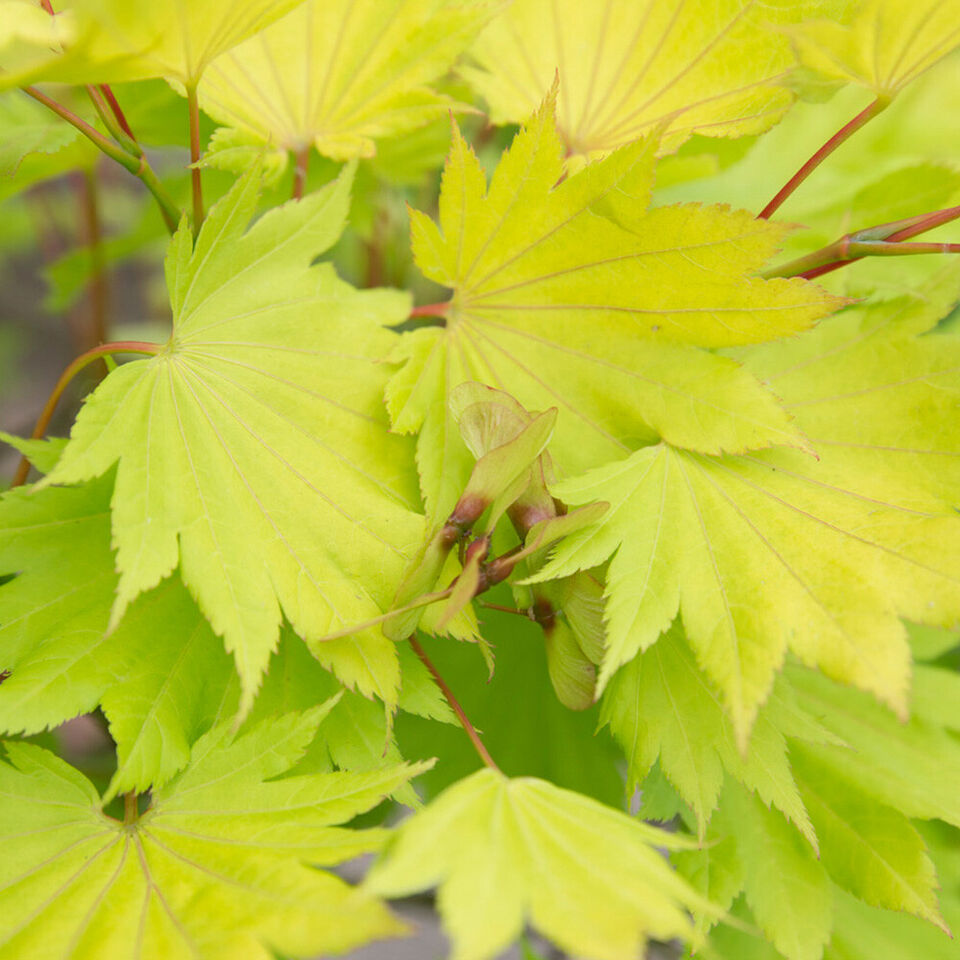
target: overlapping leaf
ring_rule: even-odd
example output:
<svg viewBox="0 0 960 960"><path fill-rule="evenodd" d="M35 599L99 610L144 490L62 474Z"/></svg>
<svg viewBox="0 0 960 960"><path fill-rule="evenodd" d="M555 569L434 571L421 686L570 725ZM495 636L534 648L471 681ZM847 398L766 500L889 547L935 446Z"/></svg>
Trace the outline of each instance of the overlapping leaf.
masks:
<svg viewBox="0 0 960 960"><path fill-rule="evenodd" d="M784 229L720 207L681 206L648 210L654 142L635 143L555 186L562 175L562 146L554 124L551 96L501 160L488 190L482 169L462 137L456 132L441 191L439 227L421 213L413 213L413 244L419 266L428 277L455 290L445 329L427 329L401 343L394 357L407 363L390 384L388 401L396 430L422 430L418 453L423 487L431 514L442 514L462 473L462 447L448 413L450 391L466 378L506 389L528 410L560 409L551 452L563 474L614 458L660 435L678 445L714 452L804 442L772 396L735 364L696 348L762 341L804 329L835 306L836 301L804 281L769 282L748 277L773 253Z"/></svg>
<svg viewBox="0 0 960 960"><path fill-rule="evenodd" d="M847 23L824 19L797 25L790 30L804 68L826 83L855 83L873 90L879 97L890 98L960 45L960 23L955 3L936 0L861 0L855 16Z"/></svg>
<svg viewBox="0 0 960 960"><path fill-rule="evenodd" d="M73 128L63 122L52 113L18 92L0 96L0 177L11 177L16 173L24 157L32 153L53 154L76 139L77 133Z"/></svg>
<svg viewBox="0 0 960 960"><path fill-rule="evenodd" d="M454 104L449 98L430 90L429 84L442 75L484 23L493 8L487 0L351 0L307 0L280 21L217 60L205 76L200 91L203 108L224 125L252 134L253 142L295 151L314 145L320 153L339 159L373 155L375 139L421 126Z"/></svg>
<svg viewBox="0 0 960 960"><path fill-rule="evenodd" d="M511 779L486 768L456 784L402 826L368 876L364 887L381 895L400 896L440 885L438 903L445 927L454 942L453 960L479 960L495 956L521 933L525 919L568 952L594 960L634 960L649 935L663 939L690 935L689 908L709 906L673 874L654 847L675 848L683 842L585 797L532 778Z"/></svg>
<svg viewBox="0 0 960 960"><path fill-rule="evenodd" d="M555 493L570 504L602 499L613 504L599 525L565 540L543 577L595 566L614 553L608 575L608 656L600 678L607 680L619 665L654 642L680 609L696 658L727 703L741 744L788 648L834 677L871 691L902 713L906 712L910 655L901 618L947 626L960 619L960 523L955 512L960 443L955 426L960 340L952 336L915 337L902 305L853 310L788 343L774 344L742 352L750 369L774 386L818 455L782 449L735 457L708 457L661 445L642 449L624 460L557 485Z"/></svg>
<svg viewBox="0 0 960 960"><path fill-rule="evenodd" d="M12 39L18 41L7 62L4 33L0 27L0 87L49 80L82 83L163 77L194 88L208 65L220 54L247 39L298 5L301 0L182 0L147 5L126 3L121 0L72 0L67 13L51 18L35 3L5 0L3 14L12 18Z"/></svg>
<svg viewBox="0 0 960 960"><path fill-rule="evenodd" d="M407 442L388 435L379 404L384 380L376 361L389 350L394 337L381 326L406 316L407 297L388 291L358 292L338 279L329 265L310 266L312 259L338 237L347 208L350 174L303 201L271 212L244 234L257 200L257 176L254 170L212 211L193 250L186 226L174 238L166 265L175 326L171 340L155 357L125 364L108 377L82 409L63 457L47 481L70 484L103 473L119 458L112 520L120 577L113 621L139 593L152 587L181 563L182 578L238 663L247 707L278 636L282 612L310 643L337 629L376 617L391 601L410 548L422 538L422 519L410 511L417 499L408 474ZM400 674L393 645L371 628L355 637L318 645L313 652L349 684L394 702Z"/></svg>
<svg viewBox="0 0 960 960"><path fill-rule="evenodd" d="M732 726L720 700L697 666L677 624L654 644L616 673L604 695L601 717L627 753L630 786L639 785L657 760L663 773L695 813L701 837L720 797L726 772L754 791L766 804L776 806L800 830L815 849L818 841L793 775L787 741L840 742L797 705L788 684L779 683L755 722L747 750L742 753L736 743Z"/></svg>
<svg viewBox="0 0 960 960"><path fill-rule="evenodd" d="M749 0L723 0L709 4L672 2L668 0L611 0L589 4L571 0L517 0L491 24L472 49L481 69L464 68L467 76L489 104L495 123L520 123L539 103L557 75L560 82L559 122L566 145L573 154L598 155L635 140L661 124L666 128L661 148L672 151L693 133L728 137L761 132L777 121L792 101L782 82L795 62L787 39L774 28L812 14L827 15L843 9L847 3L776 2L759 4Z"/></svg>
<svg viewBox="0 0 960 960"><path fill-rule="evenodd" d="M55 955L80 960L104 957L183 958L267 958L273 949L295 956L340 952L372 938L394 935L403 929L384 908L331 875L306 866L332 864L381 844L381 831L355 832L333 826L368 808L418 770L403 766L372 774L324 774L273 779L293 766L318 727L326 706L306 713L281 716L234 740L226 724L208 733L194 748L190 766L167 786L153 793L150 809L131 825L104 816L94 787L74 769L35 745L7 743L7 763L0 763L1 829L5 853L0 870L0 958Z"/></svg>

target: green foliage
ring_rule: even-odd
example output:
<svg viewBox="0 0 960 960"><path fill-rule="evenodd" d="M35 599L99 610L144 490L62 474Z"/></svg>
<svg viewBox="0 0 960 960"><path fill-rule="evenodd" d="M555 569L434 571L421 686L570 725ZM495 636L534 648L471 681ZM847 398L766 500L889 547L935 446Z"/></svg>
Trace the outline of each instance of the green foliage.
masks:
<svg viewBox="0 0 960 960"><path fill-rule="evenodd" d="M491 960L531 928L565 952L591 960L638 960L650 940L675 941L706 960L958 960L960 913L960 272L950 258L960 196L956 3L895 0L603 0L210 0L142 5L109 0L0 0L0 205L21 264L44 256L47 310L96 321L29 439L0 431L23 465L0 501L0 816L0 958L251 958L324 956L411 931L383 900L431 891L457 960ZM96 377L65 439L43 436L69 381L84 368ZM107 762L75 751L61 725L85 714L113 743ZM106 287L114 277L145 277L138 308L114 317ZM326 870L365 852L378 854L356 888ZM791 261L827 250L840 256L823 278ZM756 215L786 181L795 189L772 219ZM168 227L164 292L156 247ZM109 176L101 152L133 175Z"/></svg>

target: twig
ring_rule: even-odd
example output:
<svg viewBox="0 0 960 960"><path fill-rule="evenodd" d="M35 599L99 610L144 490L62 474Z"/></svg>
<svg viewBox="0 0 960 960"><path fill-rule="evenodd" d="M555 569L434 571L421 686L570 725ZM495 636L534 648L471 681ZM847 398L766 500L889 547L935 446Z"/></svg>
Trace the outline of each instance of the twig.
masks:
<svg viewBox="0 0 960 960"><path fill-rule="evenodd" d="M768 219L825 159L862 127L886 108L890 101L885 98L879 97L838 131L809 158L781 189L759 214L759 218Z"/></svg>
<svg viewBox="0 0 960 960"><path fill-rule="evenodd" d="M162 347L158 344L137 341L118 341L97 346L85 352L73 360L62 373L48 399L31 435L33 439L42 439L45 434L60 399L69 383L81 370L101 357L118 353L134 353L152 355L159 353ZM29 473L30 463L26 457L22 457L10 487L17 487L25 482Z"/></svg>
<svg viewBox="0 0 960 960"><path fill-rule="evenodd" d="M415 653L424 664L437 684L471 741L478 754L485 765L499 772L499 768L492 758L463 709L446 683L415 637L411 636L408 642Z"/></svg>
<svg viewBox="0 0 960 960"><path fill-rule="evenodd" d="M23 87L24 92L47 107L74 127L98 147L101 151L141 180L157 201L168 230L172 233L176 230L180 213L179 209L166 192L145 156L136 157L126 151L64 106L34 87Z"/></svg>

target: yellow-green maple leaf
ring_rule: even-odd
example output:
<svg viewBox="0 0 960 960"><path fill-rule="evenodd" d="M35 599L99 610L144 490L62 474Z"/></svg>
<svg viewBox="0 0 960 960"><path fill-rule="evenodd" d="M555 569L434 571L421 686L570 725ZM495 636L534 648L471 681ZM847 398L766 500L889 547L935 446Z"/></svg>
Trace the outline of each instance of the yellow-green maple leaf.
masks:
<svg viewBox="0 0 960 960"><path fill-rule="evenodd" d="M15 51L17 71L10 71L4 59L4 29L0 25L0 64L8 73L0 79L0 86L48 80L82 83L163 77L187 87L195 87L207 66L215 57L252 36L299 4L303 0L163 0L153 3L129 3L122 0L70 0L65 17L57 15L55 28L58 50L52 55L36 34L41 28L36 11L51 19L43 10L22 0L6 0L0 11L9 6L16 13L21 35L31 26L29 47ZM15 8L32 5L34 12L26 14Z"/></svg>
<svg viewBox="0 0 960 960"><path fill-rule="evenodd" d="M656 143L651 139L631 144L558 184L563 171L563 147L555 125L551 95L503 157L489 186L474 154L456 129L441 191L439 226L419 211L412 214L413 247L419 267L428 277L454 290L445 328L426 329L401 341L394 358L407 362L391 383L387 399L396 430L422 430L418 451L423 488L431 514L443 514L464 472L464 448L449 414L449 392L466 379L505 389L529 410L560 409L551 451L562 474L575 472L619 456L660 436L677 445L710 452L804 443L775 398L734 362L699 348L760 342L798 332L834 308L838 301L805 281L768 282L751 276L775 250L785 228L724 207L685 205L648 209Z"/></svg>
<svg viewBox="0 0 960 960"><path fill-rule="evenodd" d="M248 707L285 616L322 661L350 685L394 703L400 673L394 648L377 627L319 644L324 635L376 617L390 604L411 551L423 538L409 444L388 433L381 399L386 373L378 362L396 339L382 324L398 323L409 312L408 297L396 291L357 291L339 279L329 264L310 265L339 236L349 204L350 168L336 182L304 200L272 211L243 232L256 207L259 177L254 169L212 210L194 247L186 224L172 240L166 269L173 314L173 336L155 357L124 364L111 373L83 407L65 452L47 482L72 483L101 474L119 459L111 514L120 576L113 622L133 599L171 573L179 561L184 581L236 660Z"/></svg>
<svg viewBox="0 0 960 960"><path fill-rule="evenodd" d="M709 905L676 876L655 848L679 849L688 845L682 839L648 826L594 800L534 778L508 779L498 771L485 769L455 784L402 826L368 876L365 888L382 896L402 896L439 885L438 908L454 944L452 960L486 960L498 954L521 933L525 919L569 953L592 960L635 960L649 935L663 940L690 936L692 927L686 911L694 907L709 910Z"/></svg>
<svg viewBox="0 0 960 960"><path fill-rule="evenodd" d="M320 153L339 159L374 154L374 139L414 129L455 104L452 100L427 86L443 74L489 17L493 5L486 0L308 0L277 23L219 58L206 73L200 88L201 106L221 123L252 135L252 141L294 151L314 145Z"/></svg>
<svg viewBox="0 0 960 960"><path fill-rule="evenodd" d="M659 445L556 486L555 493L572 505L603 498L612 506L597 526L571 536L540 576L563 575L599 564L613 553L607 582L608 654L600 678L604 683L620 665L657 640L679 611L700 665L723 694L741 744L788 648L835 678L867 689L905 715L909 687L910 651L901 617L947 627L960 619L960 519L956 514L960 445L955 424L960 381L960 338L946 335L913 336L908 315L916 300L898 310L887 304L849 311L794 340L742 351L748 366L777 390L818 455L783 449L716 458Z"/></svg>
<svg viewBox="0 0 960 960"><path fill-rule="evenodd" d="M628 143L661 124L666 127L660 149L668 153L694 133L728 137L763 132L780 118L793 99L782 83L795 61L787 38L772 28L812 13L842 8L846 3L811 3L792 0L758 3L753 0L717 0L708 4L667 0L517 0L491 24L471 50L481 68L464 67L464 73L489 104L494 123L520 122L537 107L557 75L560 83L558 119L567 148L575 155L596 156Z"/></svg>
<svg viewBox="0 0 960 960"><path fill-rule="evenodd" d="M803 67L822 81L835 84L853 83L872 89L880 98L889 99L960 45L960 8L955 0L862 0L854 17L847 23L824 19L801 24L790 29Z"/></svg>
<svg viewBox="0 0 960 960"><path fill-rule="evenodd" d="M209 732L194 746L190 765L172 781L152 793L150 808L133 823L122 823L103 814L100 796L86 777L49 752L31 744L8 743L0 768L0 835L5 852L0 862L0 959L11 960L27 957L95 960L134 957L143 960L266 960L276 954L304 956L342 952L369 940L403 933L403 926L380 904L315 866L334 864L382 845L383 830L355 831L336 826L372 806L424 768L399 765L371 773L321 773L280 777L299 760L333 701L305 713L277 716L235 738L228 722Z"/></svg>

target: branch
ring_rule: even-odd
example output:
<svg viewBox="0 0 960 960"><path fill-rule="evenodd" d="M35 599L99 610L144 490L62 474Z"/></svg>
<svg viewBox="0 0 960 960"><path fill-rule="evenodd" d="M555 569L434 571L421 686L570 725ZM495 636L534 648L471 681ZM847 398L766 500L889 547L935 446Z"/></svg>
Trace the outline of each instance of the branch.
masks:
<svg viewBox="0 0 960 960"><path fill-rule="evenodd" d="M162 348L160 344L136 341L120 341L100 345L83 353L72 361L62 373L48 399L31 435L31 439L43 439L59 401L70 382L84 368L102 357L119 353L133 353L151 355L157 355ZM26 482L30 467L29 459L22 457L11 485L11 489Z"/></svg>
<svg viewBox="0 0 960 960"><path fill-rule="evenodd" d="M499 768L486 748L477 732L447 684L414 636L409 637L410 646L431 674L473 745L484 764L490 768L499 772Z"/></svg>
<svg viewBox="0 0 960 960"><path fill-rule="evenodd" d="M145 156L136 157L124 150L93 127L61 104L53 100L35 87L24 87L22 91L44 105L73 126L93 143L104 153L142 181L157 201L168 230L172 233L176 230L180 214L180 210L166 192Z"/></svg>
<svg viewBox="0 0 960 960"><path fill-rule="evenodd" d="M759 219L768 219L808 177L812 172L840 146L874 117L884 110L889 104L889 99L879 97L837 132L810 157L759 214Z"/></svg>

